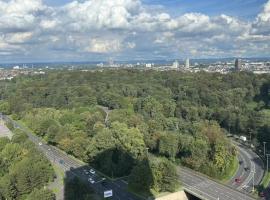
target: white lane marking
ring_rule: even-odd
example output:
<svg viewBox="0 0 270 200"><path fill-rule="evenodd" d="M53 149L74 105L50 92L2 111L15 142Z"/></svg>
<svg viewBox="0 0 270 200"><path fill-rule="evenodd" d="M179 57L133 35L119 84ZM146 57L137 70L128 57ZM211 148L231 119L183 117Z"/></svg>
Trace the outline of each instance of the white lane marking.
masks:
<svg viewBox="0 0 270 200"><path fill-rule="evenodd" d="M254 162L251 161L252 159L250 155L251 154L249 154L245 151L241 149L241 150L249 159L249 163L250 161L251 167L250 172L247 178L238 188L239 189L244 185L248 185L248 184L252 179L253 177L253 173L256 173L256 170Z"/></svg>

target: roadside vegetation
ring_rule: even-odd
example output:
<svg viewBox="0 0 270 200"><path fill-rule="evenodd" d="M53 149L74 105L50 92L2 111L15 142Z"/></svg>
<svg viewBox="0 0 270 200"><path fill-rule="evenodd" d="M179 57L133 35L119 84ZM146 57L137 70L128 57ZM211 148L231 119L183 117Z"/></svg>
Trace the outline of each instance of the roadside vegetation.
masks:
<svg viewBox="0 0 270 200"><path fill-rule="evenodd" d="M0 138L0 199L29 200L35 200L39 199L46 200L54 200L55 196L52 191L45 189L49 182L53 180L54 176L54 172L52 167L47 159L36 149L32 143L28 141L26 136L21 133L16 133L11 140L4 138Z"/></svg>
<svg viewBox="0 0 270 200"><path fill-rule="evenodd" d="M262 189L266 189L270 184L270 172L266 172L263 179L261 183L261 186L264 188Z"/></svg>
<svg viewBox="0 0 270 200"><path fill-rule="evenodd" d="M226 133L241 135L250 135L256 147L260 146L263 141L270 141L269 108L270 75L256 75L249 73L232 73L227 75L202 73L184 73L172 71L165 72L130 70L104 70L103 72L59 71L49 72L45 75L39 76L21 76L9 81L0 81L0 109L3 113L12 115L14 119L23 121L34 133L43 138L49 143L56 146L79 159L92 165L108 176L115 178L130 175L130 186L132 190L138 190L152 193L177 190L179 184L177 180L176 165L183 165L218 179L223 180L232 175L237 167L236 162L237 151L226 137ZM111 109L108 122L104 124L106 114L100 105ZM145 178L142 185L138 184L138 177ZM148 170L150 177L139 175ZM162 177L171 177L164 182Z"/></svg>

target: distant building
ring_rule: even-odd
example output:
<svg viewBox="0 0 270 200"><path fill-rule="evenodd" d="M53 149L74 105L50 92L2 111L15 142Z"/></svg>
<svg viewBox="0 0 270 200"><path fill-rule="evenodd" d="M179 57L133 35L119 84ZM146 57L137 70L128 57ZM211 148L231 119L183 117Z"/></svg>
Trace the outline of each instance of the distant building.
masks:
<svg viewBox="0 0 270 200"><path fill-rule="evenodd" d="M104 67L104 64L103 63L99 63L98 65L97 63L97 67Z"/></svg>
<svg viewBox="0 0 270 200"><path fill-rule="evenodd" d="M110 67L114 66L114 60L111 58L110 57L108 63Z"/></svg>
<svg viewBox="0 0 270 200"><path fill-rule="evenodd" d="M145 66L147 68L151 68L152 66L152 64L150 63L146 63Z"/></svg>
<svg viewBox="0 0 270 200"><path fill-rule="evenodd" d="M185 68L189 68L190 66L190 60L188 59L186 59L185 64Z"/></svg>
<svg viewBox="0 0 270 200"><path fill-rule="evenodd" d="M173 64L171 68L176 69L180 68L179 67L179 63L176 59L175 63L174 61Z"/></svg>
<svg viewBox="0 0 270 200"><path fill-rule="evenodd" d="M235 71L240 71L242 66L241 59L238 59L238 57L235 61Z"/></svg>

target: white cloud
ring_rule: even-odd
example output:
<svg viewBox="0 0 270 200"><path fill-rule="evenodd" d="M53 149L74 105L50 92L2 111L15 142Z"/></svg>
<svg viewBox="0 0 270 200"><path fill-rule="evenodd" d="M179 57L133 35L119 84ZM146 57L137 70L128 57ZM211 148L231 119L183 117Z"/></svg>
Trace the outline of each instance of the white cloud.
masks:
<svg viewBox="0 0 270 200"><path fill-rule="evenodd" d="M97 39L91 39L89 45L85 50L88 52L95 53L101 53L116 52L121 50L122 46L120 42L121 41L115 40Z"/></svg>
<svg viewBox="0 0 270 200"><path fill-rule="evenodd" d="M50 20L44 19L46 20L42 20L40 23L41 28L46 29L51 29L55 28L58 24L59 23L55 20Z"/></svg>
<svg viewBox="0 0 270 200"><path fill-rule="evenodd" d="M23 55L35 55L39 56L33 47L38 47L46 56L55 55L55 51L68 56L81 57L82 54L87 55L105 54L115 53L123 57L133 57L150 56L165 57L186 55L207 56L228 56L241 53L262 53L269 48L270 26L270 0L265 4L263 9L253 21L247 21L238 19L227 15L221 14L217 16L210 16L200 13L188 13L175 17L161 8L145 6L140 0L96 0L74 1L60 7L51 7L44 4L42 0L0 0L0 51L1 55L13 54L16 55L23 51Z"/></svg>
<svg viewBox="0 0 270 200"><path fill-rule="evenodd" d="M32 32L24 32L22 33L13 33L7 34L5 38L6 42L11 43L19 43L17 44L23 43L30 40L32 38L33 34Z"/></svg>
<svg viewBox="0 0 270 200"><path fill-rule="evenodd" d="M43 5L41 0L12 0L10 1L0 1L0 31L11 32L25 31L31 29L33 29L36 24L36 21L38 13L39 12L45 9L45 6Z"/></svg>

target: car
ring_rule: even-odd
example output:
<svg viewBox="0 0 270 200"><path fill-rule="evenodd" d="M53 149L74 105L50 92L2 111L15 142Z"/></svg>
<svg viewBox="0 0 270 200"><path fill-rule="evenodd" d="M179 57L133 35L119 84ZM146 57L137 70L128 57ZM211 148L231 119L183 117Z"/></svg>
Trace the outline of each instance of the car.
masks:
<svg viewBox="0 0 270 200"><path fill-rule="evenodd" d="M90 173L85 169L83 170L86 175L88 175Z"/></svg>
<svg viewBox="0 0 270 200"><path fill-rule="evenodd" d="M39 142L39 146L43 145L41 144L43 143Z"/></svg>
<svg viewBox="0 0 270 200"><path fill-rule="evenodd" d="M236 178L235 181L237 183L241 183L241 179L240 178Z"/></svg>
<svg viewBox="0 0 270 200"><path fill-rule="evenodd" d="M60 165L61 164L64 164L64 161L63 160L59 160Z"/></svg>
<svg viewBox="0 0 270 200"><path fill-rule="evenodd" d="M104 179L101 183L102 186L107 187L109 186L109 182L108 182L105 180Z"/></svg>
<svg viewBox="0 0 270 200"><path fill-rule="evenodd" d="M249 170L249 167L245 167L244 170L247 171Z"/></svg>
<svg viewBox="0 0 270 200"><path fill-rule="evenodd" d="M260 192L259 195L261 197L265 197L265 193L264 192Z"/></svg>
<svg viewBox="0 0 270 200"><path fill-rule="evenodd" d="M92 174L95 174L95 171L92 169L91 169L88 171Z"/></svg>
<svg viewBox="0 0 270 200"><path fill-rule="evenodd" d="M96 183L95 182L92 178L89 178L88 181L92 184Z"/></svg>

